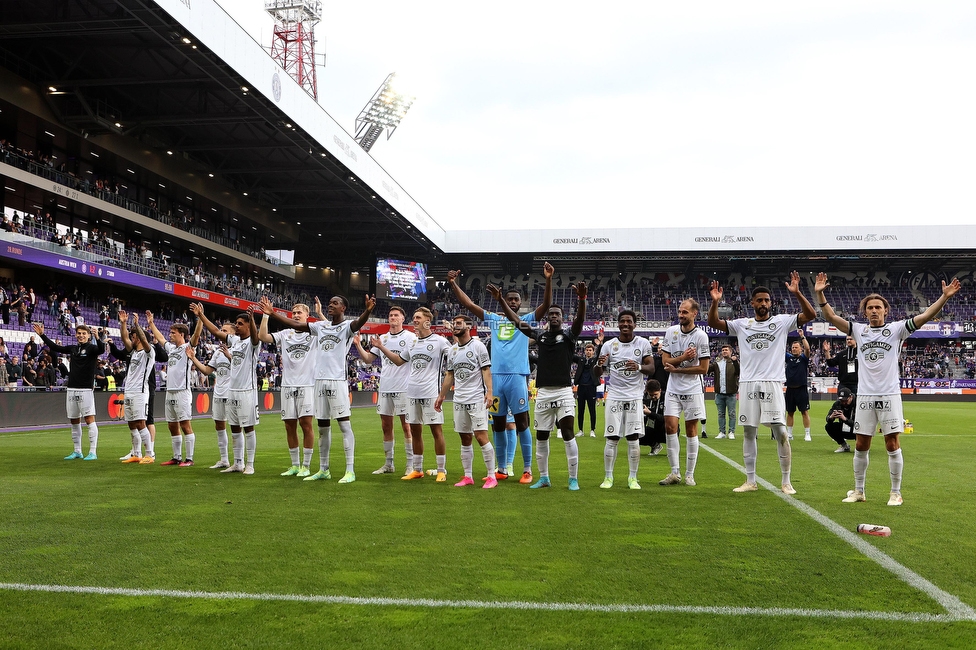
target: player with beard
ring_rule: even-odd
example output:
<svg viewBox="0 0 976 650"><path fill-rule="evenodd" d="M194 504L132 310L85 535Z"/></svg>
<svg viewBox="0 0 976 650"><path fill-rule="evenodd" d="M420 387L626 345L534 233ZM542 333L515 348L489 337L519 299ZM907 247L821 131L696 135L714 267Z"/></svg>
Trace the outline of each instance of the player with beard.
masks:
<svg viewBox="0 0 976 650"><path fill-rule="evenodd" d="M678 324L668 328L661 344L662 361L670 376L665 399L665 428L667 444L667 455L672 471L658 483L662 485L672 485L681 483L680 463L679 418L683 414L685 419L686 451L685 485L696 486L694 475L697 462L699 444L698 435L698 423L705 418L704 392L701 379L708 369L710 357L708 335L695 323L699 313L699 304L691 297L681 302L678 308Z"/></svg>
<svg viewBox="0 0 976 650"><path fill-rule="evenodd" d="M770 427L777 441L782 476L781 489L786 494L791 495L796 493L791 484L791 466L792 454L785 423L785 401L783 390L785 379L785 357L788 334L816 318L815 310L799 289L799 274L793 270L790 282L785 283L786 289L798 299L802 311L798 314L771 315L772 302L770 289L760 285L753 289L751 303L755 317L726 320L719 318L718 307L725 293L717 281L712 281L710 295L712 300L708 314L708 325L737 337L740 361L740 421L743 425L743 453L747 481L732 491L741 493L757 490L756 469L758 426L762 424Z"/></svg>
<svg viewBox="0 0 976 650"><path fill-rule="evenodd" d="M461 440L461 459L464 476L454 487L473 486L473 439L478 440L488 472L482 489L490 489L497 486L494 450L488 438L488 408L493 403L491 363L487 349L480 340L471 336L470 331L474 321L468 316L456 316L451 323L455 341L448 353L446 371L442 385L434 404L434 410L439 412L449 390L454 386L454 427Z"/></svg>
<svg viewBox="0 0 976 650"><path fill-rule="evenodd" d="M853 461L854 487L842 501L848 503L866 501L865 492L866 475L872 438L880 427L888 454L891 485L888 506L900 506L903 502L901 485L904 462L898 435L905 429L899 376L898 360L903 343L911 334L938 315L948 300L960 290L961 284L956 277L948 284L942 281L942 295L920 314L905 320L887 323L890 307L886 299L875 293L870 294L861 301L859 311L867 316L868 323L855 323L838 316L829 304L823 293L830 286L826 273L818 273L815 285L815 294L825 319L840 331L853 337L857 346L858 364L857 406L854 423L856 441Z"/></svg>
<svg viewBox="0 0 976 650"><path fill-rule="evenodd" d="M531 489L550 487L549 466L549 439L553 427L557 425L564 441L569 471L569 490L578 490L578 468L579 452L574 433L574 402L571 367L578 338L581 332L585 318L587 289L584 281L572 286L578 301L575 316L571 328L563 328L563 313L560 307L552 305L547 312L547 328L533 328L527 323L521 320L508 303L503 300L499 288L489 284L487 288L492 297L500 304L506 316L525 335L536 342L538 350L536 385L538 391L535 402L535 425L537 436L536 457L540 475L538 481L530 486Z"/></svg>
<svg viewBox="0 0 976 650"><path fill-rule="evenodd" d="M635 336L636 314L627 308L618 314L618 336L605 342L596 369L601 374L608 372L612 389L606 400L605 459L605 479L600 487L606 489L613 487L613 470L617 455L619 441L622 436L627 440L629 468L628 488L641 490L637 477L640 459L639 439L643 434L643 406L642 401L646 376L653 375L655 368L650 341L643 337Z"/></svg>

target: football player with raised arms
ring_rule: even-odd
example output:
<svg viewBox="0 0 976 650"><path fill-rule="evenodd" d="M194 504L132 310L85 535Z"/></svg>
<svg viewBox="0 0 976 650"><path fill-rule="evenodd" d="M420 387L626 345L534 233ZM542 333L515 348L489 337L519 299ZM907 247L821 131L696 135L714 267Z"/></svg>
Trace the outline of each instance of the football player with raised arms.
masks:
<svg viewBox="0 0 976 650"><path fill-rule="evenodd" d="M479 319L486 322L491 327L491 349L493 384L496 400L490 411L498 457L506 466L498 468L498 479L506 479L513 470L508 464L514 460L514 441L506 437L506 415L510 411L514 416L518 439L522 452L524 469L520 483L532 483L532 438L529 426L529 401L527 379L530 373L528 354L528 338L517 334L516 328L505 316L487 311L473 302L456 282L461 272L452 270L448 272L447 281L461 305ZM552 279L554 270L547 261L542 269L546 281L543 301L535 310L524 315L520 319L533 324L542 320L548 312L552 299ZM504 299L516 314L521 309L522 295L516 288L504 291Z"/></svg>
<svg viewBox="0 0 976 650"><path fill-rule="evenodd" d="M578 300L574 319L570 328L563 328L563 313L560 307L553 305L548 310L546 327L534 328L519 318L507 302L503 300L500 290L492 284L486 288L499 303L507 317L526 336L536 341L538 352L536 383L538 391L535 402L535 426L537 434L536 457L539 473L539 480L529 486L533 489L551 487L549 469L549 443L551 431L557 426L564 442L569 472L569 490L579 490L578 475L579 450L574 433L574 397L572 389L573 377L571 371L577 340L582 330L585 318L587 290L585 282L581 281L572 286Z"/></svg>
<svg viewBox="0 0 976 650"><path fill-rule="evenodd" d="M346 464L345 474L337 483L348 484L356 480L354 464L355 456L355 438L350 419L351 410L347 374L347 356L352 344L353 335L366 323L375 305L375 298L365 295L365 310L357 319L349 321L344 318L349 304L345 296L335 295L328 302L325 321L303 322L288 318L273 310L269 300L262 299L262 305L267 305L271 317L299 332L311 332L317 347L315 369L315 396L314 409L319 428L320 460L320 471L303 480L330 480L331 422L335 418L342 433Z"/></svg>
<svg viewBox="0 0 976 650"><path fill-rule="evenodd" d="M139 324L137 314L133 314L133 323L130 330L128 313L120 309L119 316L121 338L125 349L130 354L123 387L124 399L123 405L124 415L132 436L133 446L133 453L122 462L130 463L151 464L155 460L154 441L146 423L149 406L149 375L155 372L155 349L151 346L145 333Z"/></svg>
<svg viewBox="0 0 976 650"><path fill-rule="evenodd" d="M797 298L801 306L801 313L771 315L772 298L770 290L763 286L756 286L752 292L751 305L754 311L754 317L725 320L719 317L718 308L725 292L717 281L712 281L710 293L711 301L708 314L708 325L737 337L740 360L740 421L743 425L743 454L747 480L733 492L757 491L756 470L758 427L762 424L770 427L777 441L782 478L781 487L783 493L790 495L797 493L791 485L791 468L792 452L787 433L785 416L786 408L783 386L785 381L785 357L788 334L817 317L813 307L800 290L798 272L792 271L790 282L784 283L788 291Z"/></svg>
<svg viewBox="0 0 976 650"><path fill-rule="evenodd" d="M395 444L394 419L399 418L404 436L406 456L406 474L410 473L412 466L413 444L411 430L406 418L407 410L407 388L410 377L410 366L404 363L397 363L416 341L416 335L403 327L406 318L405 311L400 307L395 305L390 307L388 318L389 332L371 339L369 350L364 349L359 334L353 340L359 354L365 363L371 364L381 358L381 371L378 388L377 411L380 416L385 456L384 466L373 472L373 474L395 473L394 454Z"/></svg>
<svg viewBox="0 0 976 650"><path fill-rule="evenodd" d="M900 506L903 502L901 487L904 462L899 437L904 428L904 423L898 362L903 342L915 331L938 315L948 300L961 289L960 281L955 277L949 284L942 282L942 295L920 314L908 319L887 323L890 307L886 299L875 293L870 294L861 301L859 311L867 317L868 323L856 323L839 316L834 312L824 293L829 286L827 273L819 273L816 279L815 295L824 317L840 331L853 337L857 347L858 368L854 430L856 441L853 461L854 487L842 501L847 503L866 502L865 486L871 443L874 435L880 428L888 455L891 488L887 505Z"/></svg>
<svg viewBox="0 0 976 650"><path fill-rule="evenodd" d="M300 332L293 329L286 329L270 334L268 326L270 313L275 310L268 298L262 298L259 303L263 314L258 337L265 343L274 343L282 359L282 372L281 385L282 407L281 415L285 428L291 464L280 476L297 476L302 478L310 476L310 465L314 449L314 433L313 429L316 351L317 347L310 332ZM292 306L292 314L295 320L302 323L308 323L309 307L303 303L297 303ZM299 449L298 426L302 429L302 447Z"/></svg>
<svg viewBox="0 0 976 650"><path fill-rule="evenodd" d="M195 438L191 423L192 411L192 378L191 371L192 363L188 351L198 342L202 327L202 321L198 318L192 338L188 326L182 323L173 323L170 328L168 340L155 325L153 313L148 310L144 313L148 324L157 343L162 346L167 356L167 364L165 414L170 433L173 452L171 460L161 463L163 465L193 466ZM182 452L184 442L186 449L185 457Z"/></svg>

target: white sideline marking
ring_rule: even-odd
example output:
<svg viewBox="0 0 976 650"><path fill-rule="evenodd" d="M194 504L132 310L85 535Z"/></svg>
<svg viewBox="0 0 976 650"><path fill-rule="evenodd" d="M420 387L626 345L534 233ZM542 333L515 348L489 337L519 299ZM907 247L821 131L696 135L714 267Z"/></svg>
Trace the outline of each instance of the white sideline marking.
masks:
<svg viewBox="0 0 976 650"><path fill-rule="evenodd" d="M957 597L943 590L928 580L904 566L857 535L803 502L782 492L780 488L757 475L757 483L816 521L870 559L876 562L912 587L921 591L936 601L948 611L952 620L976 621L976 611ZM705 444L699 446L744 474L746 468Z"/></svg>
<svg viewBox="0 0 976 650"><path fill-rule="evenodd" d="M57 585L35 585L19 583L0 583L0 590L30 592L85 594L108 596L155 597L189 599L279 601L360 606L520 610L528 611L681 614L707 614L731 616L759 616L878 620L898 622L953 622L973 619L955 614L938 614L790 608L722 607L572 603L551 603L541 602L420 599L260 593L93 587Z"/></svg>

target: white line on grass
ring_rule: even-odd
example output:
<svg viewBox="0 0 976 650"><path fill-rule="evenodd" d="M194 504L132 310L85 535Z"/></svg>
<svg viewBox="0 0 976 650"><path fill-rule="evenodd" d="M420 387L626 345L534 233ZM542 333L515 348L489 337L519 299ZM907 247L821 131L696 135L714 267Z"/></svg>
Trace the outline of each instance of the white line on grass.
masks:
<svg viewBox="0 0 976 650"><path fill-rule="evenodd" d="M186 599L278 601L361 606L521 610L526 611L681 614L707 614L731 616L761 616L877 620L897 622L953 622L973 619L956 614L942 615L937 614L791 608L721 607L576 603L557 603L513 601L452 600L338 596L260 593L93 587L57 585L37 585L18 583L0 583L0 590L14 591L138 597L160 597Z"/></svg>
<svg viewBox="0 0 976 650"><path fill-rule="evenodd" d="M873 560L911 586L926 594L946 609L954 620L976 621L976 611L957 597L943 590L928 580L904 566L857 535L803 502L782 492L780 488L757 476L757 483L816 521L867 557ZM703 443L701 447L731 466L744 473L744 467Z"/></svg>

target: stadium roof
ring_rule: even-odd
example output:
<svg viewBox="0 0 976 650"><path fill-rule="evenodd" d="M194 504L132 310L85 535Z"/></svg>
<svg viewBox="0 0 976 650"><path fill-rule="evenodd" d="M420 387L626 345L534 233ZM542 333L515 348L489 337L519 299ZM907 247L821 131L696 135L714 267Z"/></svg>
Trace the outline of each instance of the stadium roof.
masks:
<svg viewBox="0 0 976 650"><path fill-rule="evenodd" d="M48 105L62 124L92 138L134 139L159 153L168 150L268 209L255 222L277 234L282 247L296 246L296 260L324 264L362 263L383 249L426 259L441 241L444 233L371 157L221 9L210 0L4 0L0 29L0 64L44 90Z"/></svg>

